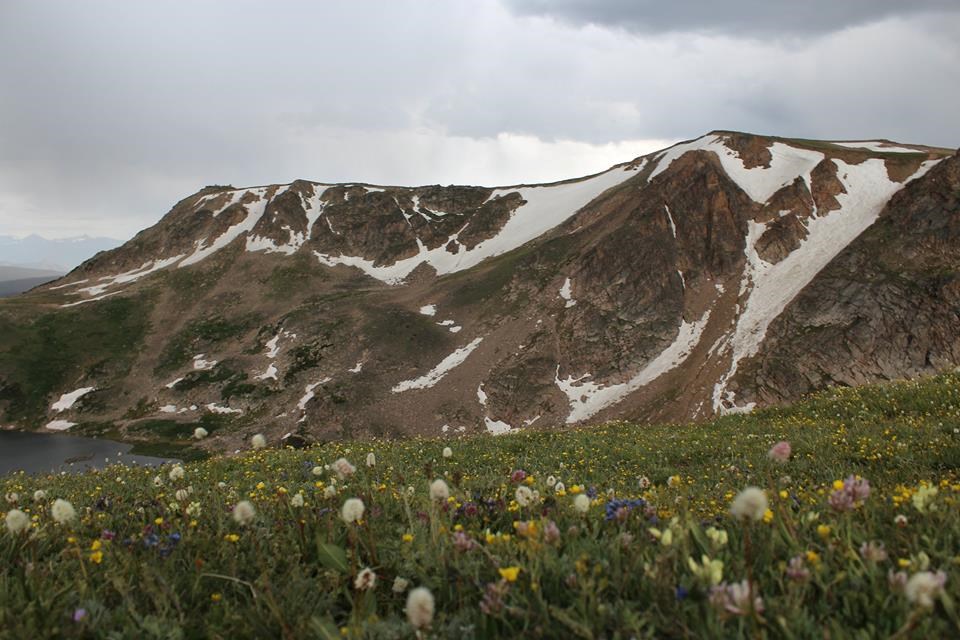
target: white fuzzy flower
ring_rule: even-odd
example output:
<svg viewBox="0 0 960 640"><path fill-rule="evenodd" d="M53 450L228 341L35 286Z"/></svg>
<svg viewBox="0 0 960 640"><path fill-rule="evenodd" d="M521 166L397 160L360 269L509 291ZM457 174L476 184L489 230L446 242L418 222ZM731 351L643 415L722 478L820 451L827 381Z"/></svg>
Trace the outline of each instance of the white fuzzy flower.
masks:
<svg viewBox="0 0 960 640"><path fill-rule="evenodd" d="M39 489L34 492L33 497L34 502L41 502L45 500L47 496L44 490Z"/></svg>
<svg viewBox="0 0 960 640"><path fill-rule="evenodd" d="M431 500L438 501L446 500L450 496L448 484L443 479L436 479L430 484L429 493Z"/></svg>
<svg viewBox="0 0 960 640"><path fill-rule="evenodd" d="M17 534L27 529L30 525L30 519L28 515L19 509L12 509L5 515L5 523L9 532L13 534Z"/></svg>
<svg viewBox="0 0 960 640"><path fill-rule="evenodd" d="M917 573L910 577L905 586L905 593L908 601L917 605L923 608L933 608L935 598L939 597L942 592L947 576L942 570L935 573L927 571L923 571Z"/></svg>
<svg viewBox="0 0 960 640"><path fill-rule="evenodd" d="M291 506L298 508L304 506L304 499L303 494L299 493L293 495L290 501Z"/></svg>
<svg viewBox="0 0 960 640"><path fill-rule="evenodd" d="M764 491L756 487L747 487L740 492L734 499L730 508L730 513L736 518L742 520L747 519L755 521L761 520L768 507L768 501Z"/></svg>
<svg viewBox="0 0 960 640"><path fill-rule="evenodd" d="M392 591L395 593L403 593L409 586L409 581L406 579L398 576L395 579L392 586Z"/></svg>
<svg viewBox="0 0 960 640"><path fill-rule="evenodd" d="M251 439L251 444L253 449L261 449L265 448L267 444L266 439L262 434L255 434Z"/></svg>
<svg viewBox="0 0 960 640"><path fill-rule="evenodd" d="M557 482L557 478L553 475L549 475L547 478L546 483L548 487L552 488L556 486Z"/></svg>
<svg viewBox="0 0 960 640"><path fill-rule="evenodd" d="M362 500L358 498L350 498L345 501L342 507L341 515L343 520L348 523L357 522L362 519L365 510L365 506Z"/></svg>
<svg viewBox="0 0 960 640"><path fill-rule="evenodd" d="M432 594L426 587L417 587L409 593L406 604L406 612L408 620L415 629L423 629L429 627L433 619L435 607L435 602Z"/></svg>
<svg viewBox="0 0 960 640"><path fill-rule="evenodd" d="M325 473L325 469L323 467L319 466L314 466L311 471L311 473L315 476L320 476L324 474Z"/></svg>
<svg viewBox="0 0 960 640"><path fill-rule="evenodd" d="M66 524L72 521L76 518L76 511L71 503L62 499L56 499L51 508L51 514L54 520L60 524Z"/></svg>
<svg viewBox="0 0 960 640"><path fill-rule="evenodd" d="M371 452L367 454L366 461L366 465L369 467L374 467L376 464L376 458L375 453Z"/></svg>
<svg viewBox="0 0 960 640"><path fill-rule="evenodd" d="M651 486L651 482L647 476L643 476L638 480L638 485L641 490L646 490Z"/></svg>
<svg viewBox="0 0 960 640"><path fill-rule="evenodd" d="M328 498L327 499L335 497L337 495L337 491L336 487L332 485L329 485L324 488L324 498Z"/></svg>
<svg viewBox="0 0 960 640"><path fill-rule="evenodd" d="M19 494L15 492L9 492L5 495L6 501L10 504L16 504L19 500Z"/></svg>
<svg viewBox="0 0 960 640"><path fill-rule="evenodd" d="M515 492L515 498L517 503L522 507L530 506L534 500L532 491L526 486L520 485Z"/></svg>
<svg viewBox="0 0 960 640"><path fill-rule="evenodd" d="M559 494L565 492L565 486L563 482L558 481L555 485L554 488L555 492Z"/></svg>
<svg viewBox="0 0 960 640"><path fill-rule="evenodd" d="M169 472L169 477L171 481L176 481L181 479L185 476L185 471L183 467L179 465L175 465Z"/></svg>
<svg viewBox="0 0 960 640"><path fill-rule="evenodd" d="M208 436L209 434L207 430L202 427L197 427L194 431L193 436L195 439L200 440Z"/></svg>
<svg viewBox="0 0 960 640"><path fill-rule="evenodd" d="M222 490L223 489L227 488L227 484L225 482L221 481L220 481L217 483L217 487Z"/></svg>
<svg viewBox="0 0 960 640"><path fill-rule="evenodd" d="M442 450L442 457L445 458L451 458L453 455L452 449L448 446Z"/></svg>
<svg viewBox="0 0 960 640"><path fill-rule="evenodd" d="M186 501L190 497L190 492L184 489L180 489L175 492L175 497L177 501L182 502Z"/></svg>
<svg viewBox="0 0 960 640"><path fill-rule="evenodd" d="M163 485L163 481L162 476L158 475L153 478L153 484L155 487L159 487Z"/></svg>
<svg viewBox="0 0 960 640"><path fill-rule="evenodd" d="M233 513L233 519L242 526L246 526L253 522L256 516L256 512L253 504L248 501L241 501L234 506Z"/></svg>
<svg viewBox="0 0 960 640"><path fill-rule="evenodd" d="M194 517L199 517L202 512L202 508L199 502L194 501L189 504L186 510L187 515Z"/></svg>
<svg viewBox="0 0 960 640"><path fill-rule="evenodd" d="M357 575L354 582L354 589L363 591L375 588L377 577L374 571L368 567L361 570Z"/></svg>
<svg viewBox="0 0 960 640"><path fill-rule="evenodd" d="M581 493L576 496L573 501L573 505L575 510L580 513L585 513L589 510L590 506L590 498L585 494Z"/></svg>
<svg viewBox="0 0 960 640"><path fill-rule="evenodd" d="M356 469L349 461L344 458L340 458L334 462L332 466L338 477L342 480L351 476L355 473Z"/></svg>

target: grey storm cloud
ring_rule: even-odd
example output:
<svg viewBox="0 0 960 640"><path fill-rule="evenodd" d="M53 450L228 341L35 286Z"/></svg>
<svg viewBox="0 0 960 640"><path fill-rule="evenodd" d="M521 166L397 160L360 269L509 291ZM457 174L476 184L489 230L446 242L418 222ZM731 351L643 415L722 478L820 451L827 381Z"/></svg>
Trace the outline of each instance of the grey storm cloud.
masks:
<svg viewBox="0 0 960 640"><path fill-rule="evenodd" d="M508 184L559 179L594 172L666 144L719 128L826 139L881 138L945 146L960 145L954 106L960 102L960 16L954 2L821 1L789 2L521 2L517 0L427 3L414 0L331 2L234 0L151 3L122 0L9 0L0 3L0 235L36 232L57 237L81 233L126 237L157 220L173 203L207 184L264 184L300 178L392 184ZM757 34L790 34L784 39Z"/></svg>
<svg viewBox="0 0 960 640"><path fill-rule="evenodd" d="M960 8L956 0L801 0L795 1L767 0L683 0L672 2L657 0L507 0L507 5L519 14L546 16L579 24L593 24L643 32L698 31L744 35L807 34L828 33L890 17L941 11L957 12Z"/></svg>

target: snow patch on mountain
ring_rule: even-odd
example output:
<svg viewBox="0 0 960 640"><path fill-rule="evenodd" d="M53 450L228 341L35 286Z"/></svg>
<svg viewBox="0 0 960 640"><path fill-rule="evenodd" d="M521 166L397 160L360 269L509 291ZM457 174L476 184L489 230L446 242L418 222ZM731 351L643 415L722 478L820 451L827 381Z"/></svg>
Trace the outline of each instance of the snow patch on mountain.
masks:
<svg viewBox="0 0 960 640"><path fill-rule="evenodd" d="M61 395L60 399L55 402L51 405L51 409L57 412L61 412L72 408L75 402L81 397L94 390L95 390L95 387L83 387L71 392L67 393Z"/></svg>
<svg viewBox="0 0 960 640"><path fill-rule="evenodd" d="M479 337L445 357L436 367L426 374L415 379L398 383L392 389L393 394L413 389L420 389L432 387L454 368L463 363L466 359L479 345L484 338Z"/></svg>

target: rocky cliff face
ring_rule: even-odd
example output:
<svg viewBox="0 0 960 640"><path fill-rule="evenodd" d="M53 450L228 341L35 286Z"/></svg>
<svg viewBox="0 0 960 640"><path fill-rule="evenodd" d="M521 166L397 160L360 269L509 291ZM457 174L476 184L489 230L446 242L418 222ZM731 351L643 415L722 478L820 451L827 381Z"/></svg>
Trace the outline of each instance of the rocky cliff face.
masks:
<svg viewBox="0 0 960 640"><path fill-rule="evenodd" d="M117 250L100 254L60 281L0 309L11 335L27 336L19 309L43 309L52 322L86 323L131 300L122 313L142 315L137 345L122 366L103 366L105 346L77 351L45 393L51 405L63 394L89 388L68 410L40 409L29 400L27 368L43 364L29 349L0 368L0 408L9 420L37 426L55 418L68 422L110 424L132 436L151 437L149 424L192 425L205 415L228 416L208 446L226 446L251 429L303 433L324 438L377 434L494 432L623 417L654 420L695 418L788 400L816 388L930 373L960 363L957 235L960 231L960 159L943 150L878 141L829 143L716 132L580 180L515 187L377 187L363 184L327 185L304 181L256 188L209 187L179 202L162 221Z"/></svg>

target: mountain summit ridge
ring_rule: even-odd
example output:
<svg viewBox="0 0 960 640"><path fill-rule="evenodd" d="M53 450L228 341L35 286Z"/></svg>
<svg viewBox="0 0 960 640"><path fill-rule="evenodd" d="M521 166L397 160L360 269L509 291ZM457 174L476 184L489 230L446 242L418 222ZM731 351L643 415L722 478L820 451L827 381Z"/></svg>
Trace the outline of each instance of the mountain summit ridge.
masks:
<svg viewBox="0 0 960 640"><path fill-rule="evenodd" d="M785 401L822 386L929 373L960 362L954 302L940 293L956 289L952 248L936 236L952 233L960 160L948 150L885 141L810 141L716 131L586 177L541 185L391 187L351 183L331 185L306 181L247 188L208 187L182 200L158 223L119 248L99 255L29 298L56 315L138 295L150 328L123 378L98 379L96 371L79 363L69 386L98 389L74 417L116 421L135 432L137 421L120 418L136 397L148 414L188 423L207 413L232 416L236 424L214 438L229 444L246 425L322 438L483 430L498 433L526 427L627 417L653 420L697 418ZM802 346L798 336L828 332L867 326L904 346L898 350L868 339L845 362ZM811 320L806 293L822 287L825 272L833 276L834 315ZM924 321L908 327L902 305L879 309L876 300L894 294L926 310ZM938 231L889 232L905 214L927 220ZM0 411L11 387L17 372L0 370ZM850 255L859 256L859 271L833 274ZM883 253L904 256L898 271L878 262ZM916 362L919 343L933 355ZM854 277L876 277L856 288Z"/></svg>

